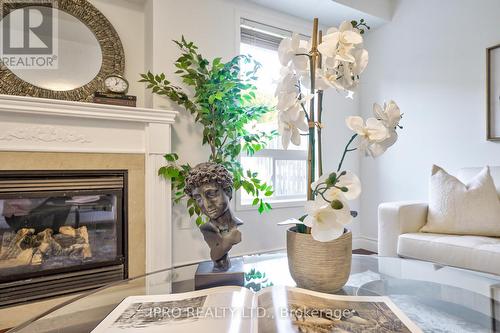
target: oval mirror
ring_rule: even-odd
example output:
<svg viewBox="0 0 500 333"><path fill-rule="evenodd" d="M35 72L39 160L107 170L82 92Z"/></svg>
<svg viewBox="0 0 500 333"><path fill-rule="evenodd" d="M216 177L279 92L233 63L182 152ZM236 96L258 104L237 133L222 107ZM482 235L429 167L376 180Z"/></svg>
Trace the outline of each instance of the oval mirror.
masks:
<svg viewBox="0 0 500 333"><path fill-rule="evenodd" d="M29 40L30 48L32 44L41 49L50 43L52 52L46 57L31 57L35 59L43 58L46 62L55 61L55 65L51 66L36 65L24 66L12 65L4 62L0 68L0 94L22 95L79 101L91 101L93 93L102 89L102 83L105 77L111 74L123 75L124 67L124 53L120 38L111 24L102 13L87 1L59 0L51 5L38 5L19 2L13 2L4 6L3 17L10 30L10 35L19 36L13 39L14 43L20 44ZM33 33L25 31L26 27L23 17L29 17L30 26L41 27L44 22L51 21L55 31L39 29ZM26 48L26 43L20 46ZM31 34L27 40L27 33Z"/></svg>
<svg viewBox="0 0 500 333"><path fill-rule="evenodd" d="M56 91L66 91L75 89L83 86L88 83L97 76L101 67L102 61L101 49L98 40L89 28L75 17L63 11L47 7L37 6L31 6L32 9L37 9L33 13L47 17L57 17L58 26L57 51L57 69L27 69L6 65L15 75L21 79L38 87ZM23 15L23 9L16 9L8 14L5 18L10 20L11 24L10 28L18 30L22 33L22 25L23 20L17 20L12 17L19 15ZM39 19L42 21L43 17Z"/></svg>

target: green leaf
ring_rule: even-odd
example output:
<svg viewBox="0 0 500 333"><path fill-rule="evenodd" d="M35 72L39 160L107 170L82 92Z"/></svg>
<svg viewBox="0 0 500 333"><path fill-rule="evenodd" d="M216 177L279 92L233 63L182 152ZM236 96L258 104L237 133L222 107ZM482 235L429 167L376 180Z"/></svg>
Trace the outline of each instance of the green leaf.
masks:
<svg viewBox="0 0 500 333"><path fill-rule="evenodd" d="M258 209L258 211L261 215L264 212L265 208L264 204L262 200L260 200L260 203Z"/></svg>
<svg viewBox="0 0 500 333"><path fill-rule="evenodd" d="M176 161L177 159L178 161L178 155L174 153L170 153L172 154L168 154L164 155L164 157L167 161L172 162Z"/></svg>
<svg viewBox="0 0 500 333"><path fill-rule="evenodd" d="M242 185L246 192L250 194L254 194L255 192L255 188L253 184L246 180L242 182Z"/></svg>
<svg viewBox="0 0 500 333"><path fill-rule="evenodd" d="M198 227L204 224L203 220L201 216L198 216L196 219L196 224Z"/></svg>
<svg viewBox="0 0 500 333"><path fill-rule="evenodd" d="M168 176L167 167L164 166L162 167L158 170L158 175L161 176L166 177Z"/></svg>
<svg viewBox="0 0 500 333"><path fill-rule="evenodd" d="M170 166L168 167L167 168L167 175L172 178L179 176L180 173L179 170L174 167Z"/></svg>

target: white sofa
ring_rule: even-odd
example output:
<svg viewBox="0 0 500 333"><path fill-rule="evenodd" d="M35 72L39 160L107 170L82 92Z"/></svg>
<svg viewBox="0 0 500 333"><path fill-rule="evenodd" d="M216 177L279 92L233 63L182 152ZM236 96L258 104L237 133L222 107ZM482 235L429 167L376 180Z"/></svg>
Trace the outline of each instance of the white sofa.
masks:
<svg viewBox="0 0 500 333"><path fill-rule="evenodd" d="M379 205L378 220L378 256L397 256L433 262L440 264L500 275L500 238L476 236L468 236L426 233L419 232L420 228L426 223L428 207L426 203L408 202L392 202ZM459 171L457 177L464 183L472 179L482 168L466 168ZM500 196L500 167L491 167L491 173Z"/></svg>

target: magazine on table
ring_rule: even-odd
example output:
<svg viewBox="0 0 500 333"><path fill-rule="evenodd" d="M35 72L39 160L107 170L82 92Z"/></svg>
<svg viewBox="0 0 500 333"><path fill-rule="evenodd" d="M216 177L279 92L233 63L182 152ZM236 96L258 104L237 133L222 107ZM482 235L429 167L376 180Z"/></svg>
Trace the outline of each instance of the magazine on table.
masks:
<svg viewBox="0 0 500 333"><path fill-rule="evenodd" d="M296 288L274 286L262 289L257 294L243 287L220 287L180 294L136 296L126 297L91 333L133 333L137 332L160 333L222 332L275 333L305 332L312 333L335 332L371 332L384 333L395 332L408 333L423 332L399 310L389 298L377 296L344 296L327 294Z"/></svg>

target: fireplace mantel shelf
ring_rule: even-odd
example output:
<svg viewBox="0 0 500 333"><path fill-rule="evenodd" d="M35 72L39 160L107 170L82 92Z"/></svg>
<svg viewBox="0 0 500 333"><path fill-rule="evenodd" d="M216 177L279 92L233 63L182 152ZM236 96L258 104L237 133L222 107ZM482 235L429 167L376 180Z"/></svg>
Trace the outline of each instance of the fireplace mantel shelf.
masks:
<svg viewBox="0 0 500 333"><path fill-rule="evenodd" d="M21 96L3 95L0 94L0 112L46 116L69 117L92 119L97 119L141 123L151 123L172 124L175 120L178 111L173 111L161 109L142 108L119 106L92 103L78 102Z"/></svg>

